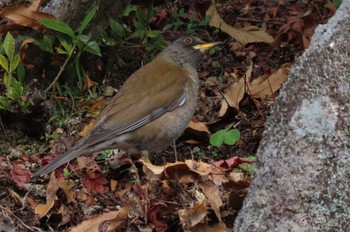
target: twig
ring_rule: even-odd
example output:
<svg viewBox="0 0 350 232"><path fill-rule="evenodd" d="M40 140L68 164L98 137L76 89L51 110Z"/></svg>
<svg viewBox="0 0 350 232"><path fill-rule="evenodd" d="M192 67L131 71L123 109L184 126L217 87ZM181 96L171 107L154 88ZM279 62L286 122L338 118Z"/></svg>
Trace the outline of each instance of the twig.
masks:
<svg viewBox="0 0 350 232"><path fill-rule="evenodd" d="M3 124L1 116L0 117L0 121L1 127L3 131L6 138L8 137L7 132L6 134L6 130Z"/></svg>
<svg viewBox="0 0 350 232"><path fill-rule="evenodd" d="M34 231L32 228L27 225L19 218L13 213L8 209L2 206L0 206L1 209L6 211L14 217L25 227L29 230L32 231Z"/></svg>
<svg viewBox="0 0 350 232"><path fill-rule="evenodd" d="M247 21L255 23L266 23L278 25L282 25L282 23L271 21L261 20L253 19L238 17L235 18L238 20L243 21Z"/></svg>
<svg viewBox="0 0 350 232"><path fill-rule="evenodd" d="M47 87L44 91L44 93L47 93L56 83L62 74L66 67L74 52L76 47L76 44L74 44L70 52L66 58L64 64L61 66L59 71L52 83L51 83L49 87Z"/></svg>

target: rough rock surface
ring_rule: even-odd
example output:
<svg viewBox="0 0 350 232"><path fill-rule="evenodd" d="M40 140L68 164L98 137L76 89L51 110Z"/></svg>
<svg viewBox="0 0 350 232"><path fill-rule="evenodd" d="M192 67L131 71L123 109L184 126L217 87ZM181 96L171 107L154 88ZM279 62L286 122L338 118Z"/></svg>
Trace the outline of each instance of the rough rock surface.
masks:
<svg viewBox="0 0 350 232"><path fill-rule="evenodd" d="M350 135L350 8L350 1L346 0L327 24L317 28L310 47L293 67L276 103L271 110L271 115L266 124L266 128L258 152L254 179L243 207L238 216L234 227L235 231L251 232L256 231L280 232L285 231L345 231L350 231Z"/></svg>

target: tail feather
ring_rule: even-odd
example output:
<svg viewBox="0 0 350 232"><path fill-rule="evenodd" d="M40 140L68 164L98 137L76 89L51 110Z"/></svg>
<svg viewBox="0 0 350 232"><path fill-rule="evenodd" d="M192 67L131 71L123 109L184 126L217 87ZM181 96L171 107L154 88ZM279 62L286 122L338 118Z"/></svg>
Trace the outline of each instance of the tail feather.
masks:
<svg viewBox="0 0 350 232"><path fill-rule="evenodd" d="M33 176L33 178L40 176L45 175L49 173L62 165L73 159L77 157L82 153L85 152L80 149L74 149L69 151L58 157L48 164L37 171Z"/></svg>

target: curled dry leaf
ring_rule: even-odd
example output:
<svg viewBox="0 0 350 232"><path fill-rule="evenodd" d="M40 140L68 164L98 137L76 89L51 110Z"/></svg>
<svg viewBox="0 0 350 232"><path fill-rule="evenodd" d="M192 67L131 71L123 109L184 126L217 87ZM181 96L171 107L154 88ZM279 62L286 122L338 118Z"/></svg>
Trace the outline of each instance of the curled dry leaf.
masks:
<svg viewBox="0 0 350 232"><path fill-rule="evenodd" d="M212 181L208 180L207 181L198 183L199 188L200 188L208 200L217 217L218 220L221 221L221 217L220 208L223 203L221 197L220 192L218 186L213 183Z"/></svg>
<svg viewBox="0 0 350 232"><path fill-rule="evenodd" d="M39 215L40 218L44 217L49 211L53 206L56 195L56 193L59 188L57 180L55 176L55 172L52 172L51 174L49 183L47 188L46 203L47 204L38 204L35 209L35 213Z"/></svg>
<svg viewBox="0 0 350 232"><path fill-rule="evenodd" d="M193 206L188 208L178 210L178 214L184 230L189 230L196 225L203 221L203 220L207 214L207 202L205 197L204 194L196 190L195 193L196 201L198 201L193 203L192 202Z"/></svg>
<svg viewBox="0 0 350 232"><path fill-rule="evenodd" d="M106 221L110 221L111 223L106 231L120 231L121 227L125 222L125 220L127 217L131 209L131 205L125 205L117 211L113 211L93 216L73 228L72 228L71 232L82 232L80 231L88 232L92 232L99 231L100 225L102 223Z"/></svg>
<svg viewBox="0 0 350 232"><path fill-rule="evenodd" d="M239 42L245 45L246 44L256 42L272 43L273 41L273 37L269 35L266 31L260 28L254 26L250 26L239 29L237 29L231 26L224 21L220 16L215 6L215 2L213 2L207 10L206 13L207 16L211 16L211 21L210 19L209 25L220 29L228 34Z"/></svg>

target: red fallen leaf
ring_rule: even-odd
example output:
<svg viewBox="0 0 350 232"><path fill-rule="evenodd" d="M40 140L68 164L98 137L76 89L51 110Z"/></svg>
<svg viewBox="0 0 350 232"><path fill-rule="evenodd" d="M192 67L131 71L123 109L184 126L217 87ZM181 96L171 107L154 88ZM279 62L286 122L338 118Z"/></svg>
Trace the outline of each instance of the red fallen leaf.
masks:
<svg viewBox="0 0 350 232"><path fill-rule="evenodd" d="M31 180L32 173L26 168L24 162L20 160L17 160L12 163L13 168L10 172L12 179L16 184L18 188L22 189L23 188L25 183L29 183Z"/></svg>
<svg viewBox="0 0 350 232"><path fill-rule="evenodd" d="M244 162L249 163L253 163L253 161L249 159L245 158L237 157L239 156L235 156L230 158L229 159L217 161L213 163L212 164L218 167L221 167L227 169L231 169L236 167L242 163Z"/></svg>
<svg viewBox="0 0 350 232"><path fill-rule="evenodd" d="M103 193L108 189L102 185L104 185L108 183L108 181L104 178L103 178L101 173L95 173L88 170L87 173L88 173L88 177L87 177L83 180L83 184L86 188L88 190L91 192L96 193Z"/></svg>
<svg viewBox="0 0 350 232"><path fill-rule="evenodd" d="M168 227L168 222L165 220L159 219L159 215L158 213L161 208L167 208L167 206L165 203L161 202L157 202L152 205L152 206L148 211L147 215L149 219L155 227L156 231L159 232L163 232L167 231Z"/></svg>
<svg viewBox="0 0 350 232"><path fill-rule="evenodd" d="M56 177L58 180L62 180L66 178L64 175L64 169L67 168L69 172L75 169L70 165L68 164L69 165L64 165L60 167L55 170ZM44 167L45 166L54 160L54 157L50 156L45 156L42 160L40 167Z"/></svg>

